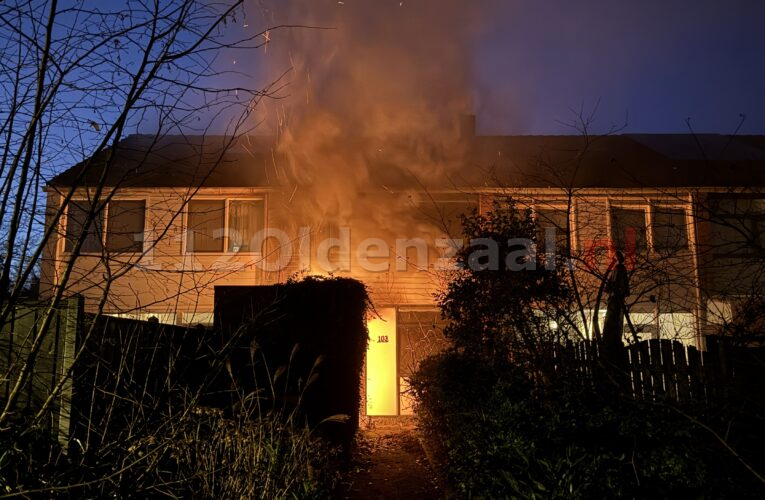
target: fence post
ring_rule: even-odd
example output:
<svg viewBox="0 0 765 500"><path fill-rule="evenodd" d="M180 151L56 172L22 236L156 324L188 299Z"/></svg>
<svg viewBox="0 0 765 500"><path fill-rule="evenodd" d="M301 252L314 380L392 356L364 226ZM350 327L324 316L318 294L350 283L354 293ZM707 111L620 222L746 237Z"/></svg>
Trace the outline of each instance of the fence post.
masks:
<svg viewBox="0 0 765 500"><path fill-rule="evenodd" d="M644 398L649 401L654 400L654 392L649 353L649 345L648 340L644 340L637 344L637 350L639 353L640 367L640 371L642 375L642 385Z"/></svg>
<svg viewBox="0 0 765 500"><path fill-rule="evenodd" d="M720 399L722 393L720 383L722 378L721 373L721 365L718 338L710 335L705 338L707 350L702 352L702 359L706 383L707 381L707 394L710 400Z"/></svg>
<svg viewBox="0 0 765 500"><path fill-rule="evenodd" d="M661 365L665 383L665 394L667 394L669 398L676 401L678 400L677 383L675 375L675 367L673 359L673 352L672 341L667 339L660 339L660 348L662 361Z"/></svg>
<svg viewBox="0 0 765 500"><path fill-rule="evenodd" d="M701 353L694 346L688 346L687 351L688 371L690 379L690 393L693 400L700 402L706 402L706 396L704 370L701 359L702 359Z"/></svg>
<svg viewBox="0 0 765 500"><path fill-rule="evenodd" d="M84 302L83 297L78 295L67 299L60 311L62 328L60 356L58 364L58 374L63 381L59 398L59 406L57 426L57 437L61 446L66 449L68 445L70 434L73 387L71 368L73 364L80 335L84 308Z"/></svg>
<svg viewBox="0 0 765 500"><path fill-rule="evenodd" d="M661 363L661 345L659 339L649 339L649 345L651 368L652 386L654 390L654 395L657 400L663 397L665 393L665 389L664 380Z"/></svg>
<svg viewBox="0 0 765 500"><path fill-rule="evenodd" d="M672 345L675 365L675 373L677 381L677 393L679 401L687 401L691 399L689 379L688 368L686 357L686 349L684 345L677 341L672 341Z"/></svg>
<svg viewBox="0 0 765 500"><path fill-rule="evenodd" d="M633 395L636 400L642 400L644 396L643 393L643 386L641 378L642 373L640 363L641 365L639 346L638 344L629 344L626 349L629 356L629 369L632 380L632 387Z"/></svg>

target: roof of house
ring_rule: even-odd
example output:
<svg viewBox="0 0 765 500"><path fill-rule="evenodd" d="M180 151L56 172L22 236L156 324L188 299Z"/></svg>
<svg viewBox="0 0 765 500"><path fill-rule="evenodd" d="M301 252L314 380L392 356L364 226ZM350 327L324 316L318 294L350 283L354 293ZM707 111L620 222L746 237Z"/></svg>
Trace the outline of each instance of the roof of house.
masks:
<svg viewBox="0 0 765 500"><path fill-rule="evenodd" d="M173 135L158 137L151 135L131 135L122 140L116 147L104 150L92 158L77 164L51 179L47 185L58 187L97 185L107 164L104 185L126 187L172 187L205 185L211 187L266 186L270 184L267 169L269 151L263 138L234 139L223 136L189 136Z"/></svg>
<svg viewBox="0 0 765 500"><path fill-rule="evenodd" d="M370 188L524 187L529 188L558 187L600 188L765 186L765 136L732 136L713 134L624 134L600 136L478 136L439 144L410 138L383 143L369 139L346 139L341 143L325 145L319 150L305 150L289 154L271 138L247 136L236 139L220 136L165 136L133 135L126 138L113 150L107 150L87 162L81 162L50 180L49 185L57 187L95 185L111 157L105 178L106 185L128 187L271 187L311 181L311 175L300 175L302 169L314 175L352 175L362 177Z"/></svg>

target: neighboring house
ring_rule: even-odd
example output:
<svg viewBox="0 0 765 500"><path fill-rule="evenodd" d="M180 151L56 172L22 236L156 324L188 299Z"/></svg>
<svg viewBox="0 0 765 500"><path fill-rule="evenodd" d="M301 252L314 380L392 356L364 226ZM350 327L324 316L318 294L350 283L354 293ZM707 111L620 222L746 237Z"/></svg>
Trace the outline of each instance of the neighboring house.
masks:
<svg viewBox="0 0 765 500"><path fill-rule="evenodd" d="M68 274L66 294L82 293L90 310L102 307L105 313L182 324L212 323L214 285L256 285L280 282L299 272L348 274L367 283L380 318L370 320L371 341L367 369L367 412L371 415L408 413L404 380L421 358L440 346L442 322L433 299L449 272L440 269L449 261L439 259L448 246L436 239L460 236L457 215L475 208L484 211L508 194L530 209L543 227L556 227L559 251L570 254L581 293L583 316L591 323L610 242L628 250L632 287L629 303L632 327L643 337L675 338L703 348L703 337L734 317L737 302L758 293L765 252L765 137L706 135L525 136L487 137L467 135L444 147L414 140L382 145L370 140L348 141L322 152L321 158L305 158L262 138L182 137L129 136L112 152L75 166L51 180L46 188L49 218L76 186L42 264L41 294L49 296ZM96 221L83 233L83 225L92 210ZM69 259L79 237L81 246L78 259Z"/></svg>

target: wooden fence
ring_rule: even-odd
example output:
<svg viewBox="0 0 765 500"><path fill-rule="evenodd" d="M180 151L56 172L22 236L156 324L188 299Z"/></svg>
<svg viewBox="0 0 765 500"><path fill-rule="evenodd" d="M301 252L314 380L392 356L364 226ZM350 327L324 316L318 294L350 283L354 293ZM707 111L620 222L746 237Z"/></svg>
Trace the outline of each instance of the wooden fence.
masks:
<svg viewBox="0 0 765 500"><path fill-rule="evenodd" d="M86 447L109 435L123 430L136 414L159 404L158 398L167 398L169 393L178 387L168 387L171 372L188 371L187 361L196 354L187 351L198 349L207 333L205 329L182 327L85 313L81 296L63 300L58 308L52 311L50 325L43 331L43 321L50 303L19 303L0 329L0 403L4 408L25 362L31 363L31 371L10 409L23 420L39 411L46 400L58 389L43 423L65 448L74 436ZM207 374L183 373L186 380ZM35 355L29 356L38 338L40 342Z"/></svg>
<svg viewBox="0 0 765 500"><path fill-rule="evenodd" d="M693 401L707 404L726 400L732 397L762 401L765 394L765 348L736 346L728 338L708 336L706 340L707 351L701 351L692 346L686 346L677 341L662 339L646 340L626 346L626 368L633 397L640 400L652 400L667 399L684 402ZM556 375L575 379L587 384L594 384L603 373L598 342L585 341L556 347L553 354L553 370Z"/></svg>
<svg viewBox="0 0 765 500"><path fill-rule="evenodd" d="M106 316L97 316L86 313L83 319L83 337L89 333L87 339L81 338L82 356L78 361L74 375L71 434L84 449L98 448L104 440L114 440L125 434L140 432L139 427L155 425L150 416L168 410L171 398L182 398L185 387L201 385L200 380L210 374L207 370L199 369L202 365L197 362L193 371L191 361L201 356L199 349L212 341L206 328L193 328Z"/></svg>
<svg viewBox="0 0 765 500"><path fill-rule="evenodd" d="M10 409L16 414L36 413L63 380L63 384L53 401L44 423L63 445L67 442L70 433L72 386L70 377L77 341L81 327L82 309L82 299L78 297L62 301L57 309L50 311L51 320L47 328L43 329L44 318L48 315L50 303L20 303L14 306L9 317L0 328L0 403L4 408L24 364L29 361L32 365L31 373L22 387ZM30 357L30 353L36 341L40 344L34 355Z"/></svg>

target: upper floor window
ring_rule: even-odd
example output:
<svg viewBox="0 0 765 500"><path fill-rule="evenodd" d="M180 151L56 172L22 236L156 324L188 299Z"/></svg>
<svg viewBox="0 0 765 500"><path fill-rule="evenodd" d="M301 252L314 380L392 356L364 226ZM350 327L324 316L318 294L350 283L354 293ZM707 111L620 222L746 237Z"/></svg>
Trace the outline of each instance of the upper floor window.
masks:
<svg viewBox="0 0 765 500"><path fill-rule="evenodd" d="M479 208L479 200L477 195L465 193L435 193L433 194L423 194L415 203L413 209L417 220L435 229L442 235L452 238L460 238L462 234L462 225L460 216L470 216L473 210Z"/></svg>
<svg viewBox="0 0 765 500"><path fill-rule="evenodd" d="M537 206L535 209L537 224L539 228L538 243L545 246L548 228L551 228L554 232L555 240L557 248L561 249L565 249L567 245L569 227L567 209L548 206Z"/></svg>
<svg viewBox="0 0 765 500"><path fill-rule="evenodd" d="M688 227L686 217L686 211L680 207L674 207L658 206L654 208L652 224L653 240L653 248L658 251L676 251L688 248Z"/></svg>
<svg viewBox="0 0 765 500"><path fill-rule="evenodd" d="M575 218L572 224L572 228L577 250L587 253L593 252L596 250L605 250L607 246L606 244L609 238L608 229L608 208L605 200L596 197L590 198L583 197L576 200L576 208L573 214Z"/></svg>
<svg viewBox="0 0 765 500"><path fill-rule="evenodd" d="M618 250L627 251L627 243L637 251L643 252L647 249L646 240L646 211L642 208L611 207L611 237L612 241Z"/></svg>
<svg viewBox="0 0 765 500"><path fill-rule="evenodd" d="M143 248L143 239L146 205L145 200L113 200L107 206L106 247L109 252L141 252Z"/></svg>
<svg viewBox="0 0 765 500"><path fill-rule="evenodd" d="M65 252L72 252L78 240L83 233L86 232L80 250L81 253L99 253L102 249L101 243L103 231L104 212L103 207L92 211L92 203L88 200L71 200L67 208L65 248Z"/></svg>
<svg viewBox="0 0 765 500"><path fill-rule="evenodd" d="M126 252L141 252L143 248L143 238L145 214L145 200L112 200L102 207L91 210L93 206L90 200L71 200L67 208L66 231L64 250L68 253L72 251L81 235L86 231L80 250L81 254L98 253L103 251L119 253Z"/></svg>
<svg viewBox="0 0 765 500"><path fill-rule="evenodd" d="M730 255L745 255L759 254L765 246L765 199L744 197L719 197L710 200L711 236L710 244L713 248L713 253L721 256Z"/></svg>
<svg viewBox="0 0 765 500"><path fill-rule="evenodd" d="M224 248L224 230L226 226L225 217L225 200L194 200L189 202L188 207L187 230L187 252L222 252Z"/></svg>
<svg viewBox="0 0 765 500"><path fill-rule="evenodd" d="M265 220L264 199L233 200L221 199L191 200L188 205L187 228L187 252L224 252L260 252L260 248L251 248L255 235L264 228Z"/></svg>

